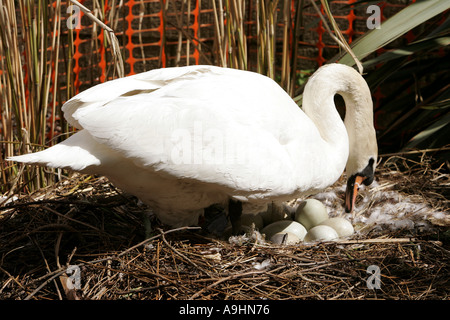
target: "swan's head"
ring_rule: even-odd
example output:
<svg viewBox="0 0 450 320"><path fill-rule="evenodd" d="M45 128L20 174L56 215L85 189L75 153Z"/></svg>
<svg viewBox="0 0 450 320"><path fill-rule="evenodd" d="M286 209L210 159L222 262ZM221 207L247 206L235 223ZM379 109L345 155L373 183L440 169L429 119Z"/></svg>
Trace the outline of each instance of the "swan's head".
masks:
<svg viewBox="0 0 450 320"><path fill-rule="evenodd" d="M370 157L368 161L366 166L362 169L348 176L347 185L345 195L345 210L347 213L352 211L354 207L358 191L361 185L363 184L368 186L373 182L376 162L376 157Z"/></svg>

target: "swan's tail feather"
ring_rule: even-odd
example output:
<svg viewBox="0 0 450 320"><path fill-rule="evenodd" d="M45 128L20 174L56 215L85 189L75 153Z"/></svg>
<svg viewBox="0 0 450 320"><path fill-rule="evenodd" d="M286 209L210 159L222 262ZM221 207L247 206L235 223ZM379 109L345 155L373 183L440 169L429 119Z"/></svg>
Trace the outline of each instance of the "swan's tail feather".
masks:
<svg viewBox="0 0 450 320"><path fill-rule="evenodd" d="M91 166L98 166L101 164L101 160L97 153L103 149L98 147L99 144L95 141L87 131L82 130L61 143L42 151L18 156L15 156L7 158L8 161L15 161L28 164L32 164L57 168L68 169L76 171L82 171Z"/></svg>

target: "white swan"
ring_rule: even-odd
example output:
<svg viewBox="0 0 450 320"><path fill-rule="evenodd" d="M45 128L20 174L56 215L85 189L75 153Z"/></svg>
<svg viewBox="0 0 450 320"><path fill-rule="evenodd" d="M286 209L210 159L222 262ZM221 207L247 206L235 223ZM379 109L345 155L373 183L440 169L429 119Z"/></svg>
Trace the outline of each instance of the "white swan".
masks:
<svg viewBox="0 0 450 320"><path fill-rule="evenodd" d="M275 201L283 201L315 193L336 182L346 167L348 182L346 194L346 211L352 210L358 188L361 183L370 184L373 179L377 155L377 148L370 91L364 79L352 67L336 64L320 67L307 82L303 97L303 112L279 85L269 78L256 73L212 66L194 66L159 69L99 84L73 97L63 107L65 117L69 123L80 130L65 141L43 151L9 158L8 160L98 174L106 176L119 188L135 195L150 206L163 223L176 227L196 224L204 209L213 204L227 205L234 232L239 231L241 211ZM334 105L334 94L340 94L345 100L347 111L344 124Z"/></svg>

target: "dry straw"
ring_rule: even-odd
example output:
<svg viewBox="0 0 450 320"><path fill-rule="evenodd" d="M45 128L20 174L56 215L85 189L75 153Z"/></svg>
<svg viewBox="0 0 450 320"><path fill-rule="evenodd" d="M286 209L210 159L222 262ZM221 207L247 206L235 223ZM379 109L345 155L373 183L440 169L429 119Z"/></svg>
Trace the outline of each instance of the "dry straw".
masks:
<svg viewBox="0 0 450 320"><path fill-rule="evenodd" d="M159 225L149 209L114 189L105 178L87 179L82 174L53 186L43 189L0 209L1 224L0 231L0 299L245 299L448 299L450 255L445 228L435 225L427 233L407 229L372 231L335 242L281 246L260 241L250 233L243 237L230 241L212 236L197 228L168 229ZM404 197L412 196L421 202L431 203L430 211L449 207L442 195L435 193L440 188L444 193L449 191L449 177L442 169L436 170L424 165L399 158L379 170L378 183L386 191L397 191ZM66 287L68 265L79 267L81 274L81 285L79 289ZM379 266L381 273L381 288L367 289L368 276L367 268L372 265ZM153 229L145 231L144 219L150 219ZM416 194L413 186L422 186L421 194ZM341 190L338 183L329 190Z"/></svg>

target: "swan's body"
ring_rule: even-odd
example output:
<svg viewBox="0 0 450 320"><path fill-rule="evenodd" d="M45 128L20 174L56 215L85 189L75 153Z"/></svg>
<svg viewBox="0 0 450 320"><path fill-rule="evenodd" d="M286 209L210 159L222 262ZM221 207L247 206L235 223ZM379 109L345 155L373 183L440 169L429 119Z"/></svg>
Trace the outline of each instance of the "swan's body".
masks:
<svg viewBox="0 0 450 320"><path fill-rule="evenodd" d="M265 206L272 201L282 201L315 193L334 183L343 172L347 164L347 173L356 174L367 168L369 158L376 159L376 142L374 133L370 92L363 78L354 69L342 65L332 64L319 69L310 79L304 93L303 112L275 81L256 73L210 66L195 66L159 69L97 85L73 97L62 108L69 123L80 130L62 143L40 152L11 158L11 160L104 175L118 187L133 194L152 207L162 222L174 226L195 224L203 209L213 204L226 204L231 199L243 203L245 208ZM347 103L346 125L342 122L332 99L339 92ZM357 150L360 145L364 155L358 156Z"/></svg>

